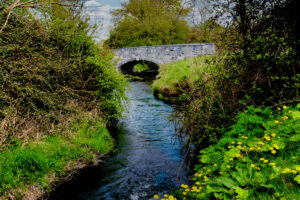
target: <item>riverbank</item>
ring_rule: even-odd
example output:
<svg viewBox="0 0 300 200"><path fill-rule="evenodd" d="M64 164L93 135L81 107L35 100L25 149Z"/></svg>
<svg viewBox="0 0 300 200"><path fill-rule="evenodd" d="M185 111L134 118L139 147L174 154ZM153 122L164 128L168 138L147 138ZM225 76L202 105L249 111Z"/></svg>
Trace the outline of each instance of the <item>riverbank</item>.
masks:
<svg viewBox="0 0 300 200"><path fill-rule="evenodd" d="M179 132L185 133L188 137L187 144L196 148L190 154L199 160L194 168L195 172L193 179L194 183L190 185L183 184L174 192L170 198L184 199L188 200L205 199L295 199L299 196L300 164L298 156L300 152L299 133L300 108L297 84L299 74L291 73L293 68L286 68L280 65L276 66L286 70L286 76L279 75L277 71L270 72L271 68L267 69L258 68L253 64L255 59L260 60L259 56L250 59L240 52L226 53L224 57L212 56L208 59L204 58L193 58L162 66L158 78L151 87L158 98L168 101L171 95L175 103L180 104L178 116L182 126ZM169 194L160 194L154 196L155 199L165 199ZM278 62L283 61L274 55ZM288 80L295 81L292 85Z"/></svg>
<svg viewBox="0 0 300 200"><path fill-rule="evenodd" d="M238 115L235 123L221 138L216 144L211 144L208 148L202 149L197 157L200 162L194 167L195 173L192 178L194 183L190 185L182 184L178 191L173 194L178 199L194 200L199 199L241 199L245 200L281 199L297 200L300 194L300 164L299 160L300 146L300 135L299 131L300 119L300 104L294 107L290 106L279 106L275 109L267 108L262 109L251 106L246 110ZM167 196L159 195L153 196L157 199L165 199L170 194L164 194Z"/></svg>
<svg viewBox="0 0 300 200"><path fill-rule="evenodd" d="M54 132L50 135L40 139L23 143L16 138L15 145L5 148L1 150L0 167L0 199L37 199L47 195L55 185L71 178L74 173L79 170L88 166L95 165L99 163L104 155L112 151L114 147L114 141L105 127L105 125L97 113L89 112L76 113L76 117L69 124L63 128Z"/></svg>

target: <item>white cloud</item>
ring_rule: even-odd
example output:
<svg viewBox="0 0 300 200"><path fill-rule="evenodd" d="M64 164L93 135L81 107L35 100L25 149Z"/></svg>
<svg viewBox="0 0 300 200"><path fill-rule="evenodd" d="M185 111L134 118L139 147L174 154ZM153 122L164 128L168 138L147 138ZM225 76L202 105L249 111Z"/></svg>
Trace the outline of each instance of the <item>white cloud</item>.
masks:
<svg viewBox="0 0 300 200"><path fill-rule="evenodd" d="M95 36L97 41L104 40L102 39L107 39L109 35L109 31L112 25L112 17L110 13L112 10L120 8L121 7L109 5L108 4L104 5L95 0L89 0L91 1L87 1L84 5L85 9L85 14L89 16L90 18L90 23L94 25L95 24L99 25L100 29L96 31Z"/></svg>

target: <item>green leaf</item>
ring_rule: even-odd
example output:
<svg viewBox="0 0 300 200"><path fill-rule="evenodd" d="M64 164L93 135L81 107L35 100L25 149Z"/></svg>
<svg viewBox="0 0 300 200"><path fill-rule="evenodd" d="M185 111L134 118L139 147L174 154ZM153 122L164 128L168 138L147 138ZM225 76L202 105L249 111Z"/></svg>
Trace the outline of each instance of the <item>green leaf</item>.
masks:
<svg viewBox="0 0 300 200"><path fill-rule="evenodd" d="M248 174L246 169L238 168L237 171L232 172L232 177L236 180L238 181L241 186L245 186L247 183L249 179L250 178L246 175Z"/></svg>
<svg viewBox="0 0 300 200"><path fill-rule="evenodd" d="M234 149L231 149L225 153L223 161L224 159L225 162L229 162L230 158L234 158L236 154L239 154L240 152L240 150L236 148L232 148Z"/></svg>
<svg viewBox="0 0 300 200"><path fill-rule="evenodd" d="M290 137L289 141L296 142L300 141L300 134L297 134L295 135L291 137Z"/></svg>
<svg viewBox="0 0 300 200"><path fill-rule="evenodd" d="M300 175L297 175L294 179L299 185L300 183Z"/></svg>
<svg viewBox="0 0 300 200"><path fill-rule="evenodd" d="M229 189L223 187L217 186L215 186L207 185L207 190L206 191L207 193L218 192L225 192Z"/></svg>
<svg viewBox="0 0 300 200"><path fill-rule="evenodd" d="M232 179L228 177L220 176L222 177L218 177L215 182L218 183L222 184L227 187L230 188L232 188L238 186L238 183L237 183Z"/></svg>
<svg viewBox="0 0 300 200"><path fill-rule="evenodd" d="M210 163L211 162L211 158L207 155L202 155L200 161L203 163Z"/></svg>
<svg viewBox="0 0 300 200"><path fill-rule="evenodd" d="M298 111L293 111L292 114L292 118L296 120L299 119L300 119L300 112Z"/></svg>
<svg viewBox="0 0 300 200"><path fill-rule="evenodd" d="M237 194L237 199L243 199L241 200L248 199L249 194L249 190L246 190L239 187L235 187L235 189L234 187L235 191L238 195Z"/></svg>

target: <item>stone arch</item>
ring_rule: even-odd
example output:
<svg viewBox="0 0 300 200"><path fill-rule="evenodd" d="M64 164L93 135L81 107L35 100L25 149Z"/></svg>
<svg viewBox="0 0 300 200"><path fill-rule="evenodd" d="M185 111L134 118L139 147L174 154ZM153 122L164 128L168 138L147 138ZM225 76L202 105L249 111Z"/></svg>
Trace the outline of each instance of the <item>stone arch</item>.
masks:
<svg viewBox="0 0 300 200"><path fill-rule="evenodd" d="M157 60L149 58L135 58L133 59L123 59L125 60L121 59L118 63L117 61L116 67L119 72L123 72L121 70L122 66L123 66L129 63L135 62L139 63L138 62L146 61L144 62L150 62L155 64L159 67L163 64L158 60Z"/></svg>
<svg viewBox="0 0 300 200"><path fill-rule="evenodd" d="M155 77L158 73L158 72L160 65L158 61L157 60L149 59L132 59L128 60L124 60L118 63L117 66L118 71L124 74L132 75L134 76L151 77ZM147 71L139 73L135 72L134 67L134 66L139 63L145 63L150 68Z"/></svg>

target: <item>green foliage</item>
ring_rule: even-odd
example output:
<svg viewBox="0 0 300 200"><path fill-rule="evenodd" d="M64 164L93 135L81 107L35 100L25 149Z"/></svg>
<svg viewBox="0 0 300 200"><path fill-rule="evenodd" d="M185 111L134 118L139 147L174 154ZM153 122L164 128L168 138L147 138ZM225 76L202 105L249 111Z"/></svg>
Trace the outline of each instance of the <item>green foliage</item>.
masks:
<svg viewBox="0 0 300 200"><path fill-rule="evenodd" d="M184 184L179 198L192 199L213 199L217 198L226 199L297 199L299 196L299 178L300 168L299 151L300 143L290 139L299 133L300 127L299 119L292 113L300 114L299 108L287 107L288 106L278 107L278 111L267 108L263 109L250 106L245 112L238 114L236 118L236 123L232 125L229 131L222 136L218 143L200 151L199 160L199 164L195 166L196 173L193 178L194 184L189 187Z"/></svg>
<svg viewBox="0 0 300 200"><path fill-rule="evenodd" d="M214 43L218 49L219 51L224 50L233 50L238 48L239 41L237 38L238 34L236 30L230 27L225 27L217 23L215 19L209 19L194 27L190 30L186 40L187 43Z"/></svg>
<svg viewBox="0 0 300 200"><path fill-rule="evenodd" d="M138 72L142 72L147 70L150 68L144 63L139 63L134 66L134 70Z"/></svg>
<svg viewBox="0 0 300 200"><path fill-rule="evenodd" d="M81 14L81 8L64 7L55 4L48 7L43 7L38 10L38 17L26 9L21 7L13 11L17 13L11 16L7 25L0 35L0 114L1 130L0 141L9 144L11 138L22 135L22 131L28 129L33 131L25 131L28 137L33 137L34 132L45 132L62 121L75 110L82 109L90 110L95 109L102 113L102 118L108 120L119 117L123 109L121 103L125 96L126 80L119 74L111 63L112 55L108 50L98 48L89 33L93 30ZM0 12L0 24L3 25L7 16L7 12ZM78 108L68 108L69 103L77 104ZM8 5L1 2L1 6L4 10Z"/></svg>
<svg viewBox="0 0 300 200"><path fill-rule="evenodd" d="M76 166L77 159L81 158L82 162L86 163L94 161L96 155L108 153L112 150L114 143L109 133L100 121L95 121L92 119L86 119L83 115L79 122L75 122L68 127L72 131L68 133L62 133L47 137L39 141L30 142L25 145L21 145L21 142L17 140L15 145L9 148L5 148L0 151L1 155L0 160L0 196L8 195L9 191L13 189L23 187L29 184L39 182L44 187L48 186L49 178L47 178L51 173L55 172L58 177L67 172L66 165L69 164ZM66 136L60 136L64 134Z"/></svg>
<svg viewBox="0 0 300 200"><path fill-rule="evenodd" d="M115 21L114 28L111 30L109 39L104 43L112 48L120 48L136 46L145 46L169 44L173 44L184 43L189 30L189 28L186 21L182 19L189 11L189 9L182 8L180 0L171 0L167 1L159 0L130 0L130 1L122 3L122 8L117 10L112 13Z"/></svg>

